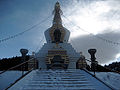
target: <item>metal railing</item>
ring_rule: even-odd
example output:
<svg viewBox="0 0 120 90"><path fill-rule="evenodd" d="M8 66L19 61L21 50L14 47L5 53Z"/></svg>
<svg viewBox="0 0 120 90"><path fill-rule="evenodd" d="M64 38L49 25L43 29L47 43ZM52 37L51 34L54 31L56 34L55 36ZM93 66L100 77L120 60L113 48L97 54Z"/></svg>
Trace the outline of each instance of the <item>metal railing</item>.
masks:
<svg viewBox="0 0 120 90"><path fill-rule="evenodd" d="M9 84L7 81L8 86L7 84L6 87L1 88L6 90L11 87L17 82L22 79L22 78L28 74L33 70L36 69L36 65L37 67L36 63L37 65L35 58L32 58L19 64L8 69L1 72L0 71L0 76L5 78L6 79L10 76L9 75L5 75L9 72L10 75L10 72L9 71L16 71L16 70L16 68L20 67L18 68L22 69L18 71L17 69L17 72L21 73L21 75L17 76L19 77L15 76L17 78L15 80L10 82ZM25 67L28 68L28 70L25 69ZM13 77L10 78L14 78L14 75L13 73ZM31 62L32 62L32 63L31 64ZM28 67L26 67L26 66L27 66ZM5 77L5 76L6 76L7 77ZM11 82L12 82L12 83L11 84Z"/></svg>
<svg viewBox="0 0 120 90"><path fill-rule="evenodd" d="M91 63L94 63L94 65L95 65L93 70L90 70L94 72L92 74L91 72L84 68L81 70L83 70L90 75L99 81L112 90L116 90L115 89L113 86L109 85L105 82L102 80L98 78L100 77L97 77L95 73L97 70L96 66L100 64L96 63L97 61L92 62L91 60L85 59L87 61ZM103 68L105 68L104 66ZM92 65L93 64L91 64L91 65Z"/></svg>
<svg viewBox="0 0 120 90"><path fill-rule="evenodd" d="M28 62L32 61L34 58L32 58L28 60L23 62L24 63L21 63L8 69L1 72L0 73L1 74L13 69L14 69L27 63Z"/></svg>
<svg viewBox="0 0 120 90"><path fill-rule="evenodd" d="M83 69L84 71L90 75L95 78L106 86L112 90L115 90L115 88L114 88L110 85L109 85L94 75L87 70L85 69Z"/></svg>

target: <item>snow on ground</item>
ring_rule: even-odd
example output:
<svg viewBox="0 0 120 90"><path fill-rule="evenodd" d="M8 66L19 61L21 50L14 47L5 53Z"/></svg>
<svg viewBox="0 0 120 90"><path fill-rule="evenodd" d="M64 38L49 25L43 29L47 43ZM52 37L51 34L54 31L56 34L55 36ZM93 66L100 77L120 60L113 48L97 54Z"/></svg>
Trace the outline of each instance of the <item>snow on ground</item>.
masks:
<svg viewBox="0 0 120 90"><path fill-rule="evenodd" d="M114 88L117 88L115 89L120 90L120 74L112 72L96 72L96 76L103 81ZM7 87L17 79L20 77L21 77L22 73L21 71L9 71L7 72L6 72L0 75L0 90L3 90Z"/></svg>
<svg viewBox="0 0 120 90"><path fill-rule="evenodd" d="M97 77L103 81L107 84L118 90L120 90L120 74L112 72L96 72L96 77Z"/></svg>
<svg viewBox="0 0 120 90"><path fill-rule="evenodd" d="M3 90L16 80L20 77L21 77L22 73L21 71L8 71L2 74L0 74L0 90Z"/></svg>

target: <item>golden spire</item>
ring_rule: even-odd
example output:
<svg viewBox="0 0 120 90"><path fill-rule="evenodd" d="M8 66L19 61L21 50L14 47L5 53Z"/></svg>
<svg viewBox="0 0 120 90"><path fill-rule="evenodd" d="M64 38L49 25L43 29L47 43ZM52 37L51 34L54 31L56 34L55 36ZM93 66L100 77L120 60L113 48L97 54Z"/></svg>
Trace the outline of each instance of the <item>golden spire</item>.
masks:
<svg viewBox="0 0 120 90"><path fill-rule="evenodd" d="M62 10L60 9L60 5L58 1L57 1L54 8L53 15L54 13L53 25L62 25L61 14L62 14Z"/></svg>

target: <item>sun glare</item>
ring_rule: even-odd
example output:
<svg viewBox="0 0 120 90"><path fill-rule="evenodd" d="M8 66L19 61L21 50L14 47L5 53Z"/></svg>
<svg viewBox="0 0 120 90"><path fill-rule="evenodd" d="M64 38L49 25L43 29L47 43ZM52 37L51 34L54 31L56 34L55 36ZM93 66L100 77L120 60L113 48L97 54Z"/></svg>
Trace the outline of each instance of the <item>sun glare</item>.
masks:
<svg viewBox="0 0 120 90"><path fill-rule="evenodd" d="M116 59L120 59L120 53L116 55Z"/></svg>
<svg viewBox="0 0 120 90"><path fill-rule="evenodd" d="M70 20L69 21L65 20L67 21L63 21L70 27L66 27L72 32L71 38L73 38L77 37L81 35L89 34L91 33L96 35L97 34L101 33L106 30L109 31L108 29L118 29L119 27L118 21L116 20L110 20L110 17L109 20L106 18L109 18L103 15L107 15L111 9L112 8L108 5L109 4L102 1L98 1L100 2L94 2L85 6L84 8L82 7L80 6L82 5L76 4L75 9L74 7L70 9L72 10L68 10L68 13L66 17ZM116 24L112 23L115 22L116 22ZM71 12L74 11L74 13ZM89 32L84 32L87 31ZM73 24L75 25L72 25ZM83 31L84 30L86 31Z"/></svg>

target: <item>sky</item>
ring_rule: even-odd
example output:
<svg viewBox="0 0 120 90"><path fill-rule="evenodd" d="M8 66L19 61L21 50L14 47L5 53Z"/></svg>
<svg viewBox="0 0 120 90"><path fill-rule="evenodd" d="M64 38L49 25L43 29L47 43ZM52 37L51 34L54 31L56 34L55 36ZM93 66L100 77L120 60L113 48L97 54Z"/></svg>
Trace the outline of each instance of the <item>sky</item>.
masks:
<svg viewBox="0 0 120 90"><path fill-rule="evenodd" d="M73 45L77 52L81 52L82 51L84 56L88 59L90 59L90 56L87 50L93 48L97 49L96 58L97 61L102 65L110 63L114 61L120 61L120 22L120 1L118 0L21 0L0 0L0 40L19 33L24 31L30 28L38 23L40 23L39 25L27 32L14 38L5 41L0 43L0 58L6 58L16 56L20 56L20 49L23 48L28 49L30 54L34 51L38 51L46 41L45 42L44 31L47 29L52 26L52 21L53 17L52 12L54 8L54 4L58 1L60 2L61 8L63 13L62 18L63 22L63 26L67 28L71 33L69 42ZM97 37L102 37L102 39L101 39Z"/></svg>

